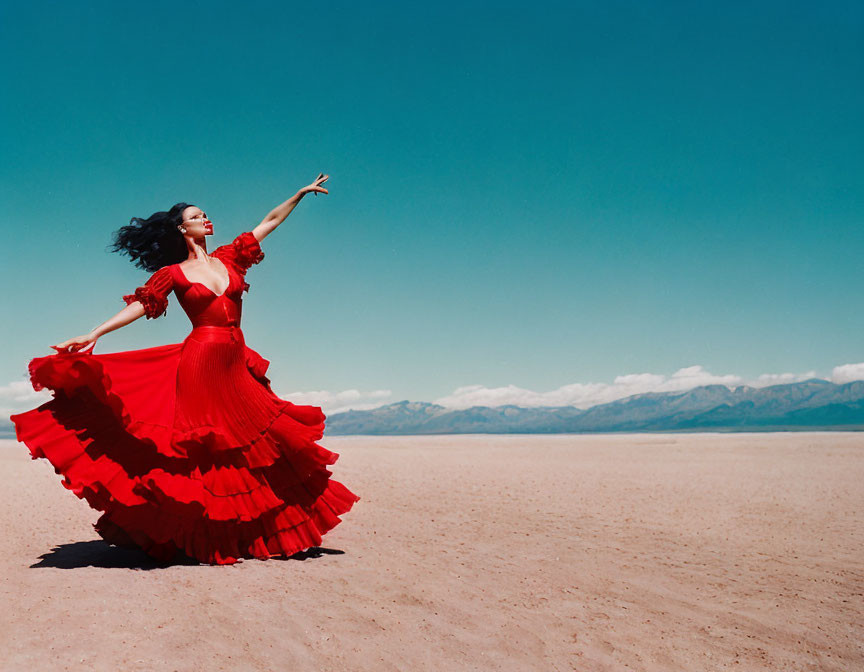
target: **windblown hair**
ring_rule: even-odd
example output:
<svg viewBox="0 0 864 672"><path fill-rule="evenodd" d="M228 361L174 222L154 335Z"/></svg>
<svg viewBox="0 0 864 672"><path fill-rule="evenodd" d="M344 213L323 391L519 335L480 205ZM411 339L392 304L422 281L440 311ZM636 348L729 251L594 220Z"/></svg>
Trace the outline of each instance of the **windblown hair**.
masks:
<svg viewBox="0 0 864 672"><path fill-rule="evenodd" d="M189 255L183 235L178 228L182 222L182 213L191 204L177 203L167 211L156 212L146 219L133 217L127 225L114 232L111 251L127 254L136 266L151 273L165 266L181 262Z"/></svg>

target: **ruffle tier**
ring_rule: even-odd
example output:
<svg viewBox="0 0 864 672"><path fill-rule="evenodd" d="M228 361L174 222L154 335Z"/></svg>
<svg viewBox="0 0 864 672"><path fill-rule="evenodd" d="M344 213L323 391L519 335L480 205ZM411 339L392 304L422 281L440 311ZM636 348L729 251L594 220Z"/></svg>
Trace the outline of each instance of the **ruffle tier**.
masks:
<svg viewBox="0 0 864 672"><path fill-rule="evenodd" d="M169 418L175 402L164 382L176 369L183 344L105 355L68 353L34 359L28 368L34 389L53 389L55 397L32 411L12 416L18 440L28 446L33 459L46 458L63 478L63 485L103 514L93 527L110 544L139 547L159 561L169 561L178 549L201 562L229 565L241 558L262 558L292 554L322 543L322 536L341 522L339 516L349 511L359 498L330 476L339 455L316 443L323 435L325 417L320 408L293 404L274 396L265 375L269 362L244 345L248 375L273 401L270 417L261 426L245 428L251 439L238 446L236 432L226 432L224 427L201 426L185 431L175 431ZM122 371L121 379L131 370L123 365L125 356L135 357L149 377L143 388L115 383L111 371ZM158 403L144 404L149 388L163 391Z"/></svg>

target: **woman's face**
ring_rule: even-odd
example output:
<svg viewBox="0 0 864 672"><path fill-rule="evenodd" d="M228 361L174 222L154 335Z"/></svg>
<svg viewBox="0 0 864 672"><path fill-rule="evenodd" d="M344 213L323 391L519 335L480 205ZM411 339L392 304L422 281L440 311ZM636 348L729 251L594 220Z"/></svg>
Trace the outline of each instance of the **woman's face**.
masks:
<svg viewBox="0 0 864 672"><path fill-rule="evenodd" d="M190 206L183 210L183 226L186 230L184 235L197 239L209 235L213 235L213 225L202 210L196 206Z"/></svg>

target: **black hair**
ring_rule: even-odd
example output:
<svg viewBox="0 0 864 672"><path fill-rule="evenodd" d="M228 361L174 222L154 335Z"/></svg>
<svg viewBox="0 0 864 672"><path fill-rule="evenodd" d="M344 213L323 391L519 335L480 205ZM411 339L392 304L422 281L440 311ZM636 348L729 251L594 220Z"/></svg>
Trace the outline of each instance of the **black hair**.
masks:
<svg viewBox="0 0 864 672"><path fill-rule="evenodd" d="M112 251L127 254L136 266L151 273L165 266L181 262L188 257L188 250L183 235L178 228L182 223L183 211L191 205L184 203L176 203L167 211L156 212L146 219L134 217L130 220L130 224L122 227L113 234L114 241L110 247Z"/></svg>

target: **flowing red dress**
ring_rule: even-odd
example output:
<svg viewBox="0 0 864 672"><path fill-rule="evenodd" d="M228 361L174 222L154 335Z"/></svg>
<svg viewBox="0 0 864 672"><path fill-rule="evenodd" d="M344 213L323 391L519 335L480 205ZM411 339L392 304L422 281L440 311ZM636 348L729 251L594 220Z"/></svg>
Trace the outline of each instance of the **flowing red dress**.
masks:
<svg viewBox="0 0 864 672"><path fill-rule="evenodd" d="M227 268L231 282L220 296L202 284L189 281L178 264L161 268L124 300L142 302L148 320L165 314L171 290L192 322L192 330L182 343L108 354L60 353L33 359L28 366L33 389L51 388L55 396L34 410L11 416L18 440L28 445L33 459L46 458L63 477L63 485L103 514L93 526L109 544L139 548L160 561L170 561L179 550L205 564L231 564L240 559L289 555L321 544L322 538L360 498L333 479L328 468L339 456L316 443L324 434L325 416L319 407L294 404L275 395L265 374L270 363L246 345L240 323L246 271L265 256L250 231L211 252Z"/></svg>

